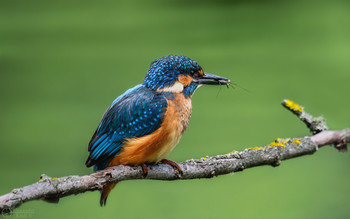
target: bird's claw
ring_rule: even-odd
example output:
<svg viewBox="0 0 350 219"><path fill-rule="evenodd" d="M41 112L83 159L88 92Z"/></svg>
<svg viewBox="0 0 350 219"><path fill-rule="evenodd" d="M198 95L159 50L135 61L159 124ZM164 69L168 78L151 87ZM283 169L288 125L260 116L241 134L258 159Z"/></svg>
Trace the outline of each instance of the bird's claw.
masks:
<svg viewBox="0 0 350 219"><path fill-rule="evenodd" d="M148 174L148 169L146 164L144 163L142 163L141 166L143 173L143 177L146 178Z"/></svg>
<svg viewBox="0 0 350 219"><path fill-rule="evenodd" d="M164 164L167 164L175 168L179 171L180 177L183 176L183 172L181 168L176 162L166 159L162 159L160 162Z"/></svg>

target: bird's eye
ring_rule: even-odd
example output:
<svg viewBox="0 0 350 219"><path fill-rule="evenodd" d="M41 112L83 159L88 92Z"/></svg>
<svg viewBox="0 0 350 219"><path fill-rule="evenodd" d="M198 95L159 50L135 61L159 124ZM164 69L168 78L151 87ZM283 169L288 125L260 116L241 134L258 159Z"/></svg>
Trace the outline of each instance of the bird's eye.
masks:
<svg viewBox="0 0 350 219"><path fill-rule="evenodd" d="M200 76L198 71L191 71L191 76L195 78L198 78Z"/></svg>
<svg viewBox="0 0 350 219"><path fill-rule="evenodd" d="M191 75L194 75L195 71L194 70L190 70Z"/></svg>

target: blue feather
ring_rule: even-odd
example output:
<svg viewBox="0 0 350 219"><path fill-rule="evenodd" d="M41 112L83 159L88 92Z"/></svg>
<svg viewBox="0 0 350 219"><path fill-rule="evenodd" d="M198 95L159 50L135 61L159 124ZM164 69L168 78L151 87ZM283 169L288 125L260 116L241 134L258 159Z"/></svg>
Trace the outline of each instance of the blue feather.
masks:
<svg viewBox="0 0 350 219"><path fill-rule="evenodd" d="M190 96L194 93L198 86L198 83L192 82L190 82L192 83L188 86L184 88L183 93L186 98Z"/></svg>
<svg viewBox="0 0 350 219"><path fill-rule="evenodd" d="M170 55L158 59L154 61L151 65L149 70L147 73L143 83L146 87L154 89L164 88L173 85L177 80L179 74L185 75L189 75L193 72L198 71L203 68L195 61L187 57L183 56L174 55Z"/></svg>
<svg viewBox="0 0 350 219"><path fill-rule="evenodd" d="M163 120L163 117L167 107L167 102L166 97L162 94L151 90L143 85L138 85L128 90L116 99L105 113L98 127L89 144L89 149L90 155L87 164L88 166L97 165L94 169L99 169L105 166L107 160L118 155L121 151L125 140L130 138L139 137L150 134L159 128Z"/></svg>

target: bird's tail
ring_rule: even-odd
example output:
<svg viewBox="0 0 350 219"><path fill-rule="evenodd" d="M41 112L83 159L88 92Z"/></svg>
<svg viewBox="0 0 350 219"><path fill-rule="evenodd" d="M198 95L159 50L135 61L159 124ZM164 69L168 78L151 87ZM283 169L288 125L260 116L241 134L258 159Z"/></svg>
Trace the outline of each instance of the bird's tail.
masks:
<svg viewBox="0 0 350 219"><path fill-rule="evenodd" d="M100 206L105 206L106 204L107 198L112 189L116 186L118 182L114 182L116 183L112 183L105 186L103 188L100 192L101 192L100 202Z"/></svg>

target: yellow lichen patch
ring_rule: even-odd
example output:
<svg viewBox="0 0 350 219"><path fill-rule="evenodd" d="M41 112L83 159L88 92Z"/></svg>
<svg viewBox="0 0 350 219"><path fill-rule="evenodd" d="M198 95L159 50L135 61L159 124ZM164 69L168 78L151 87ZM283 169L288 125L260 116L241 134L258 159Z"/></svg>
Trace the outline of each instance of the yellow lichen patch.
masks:
<svg viewBox="0 0 350 219"><path fill-rule="evenodd" d="M268 147L270 148L275 147L285 147L286 145L284 143L280 142L273 142L271 143L270 143Z"/></svg>
<svg viewBox="0 0 350 219"><path fill-rule="evenodd" d="M301 141L298 139L294 139L292 142L297 145L300 145Z"/></svg>
<svg viewBox="0 0 350 219"><path fill-rule="evenodd" d="M249 147L248 150L259 150L264 149L264 147L260 147L256 146L257 147Z"/></svg>
<svg viewBox="0 0 350 219"><path fill-rule="evenodd" d="M52 177L42 176L39 178L39 182L45 179L49 179L48 178L56 180L57 179L59 178L55 177Z"/></svg>
<svg viewBox="0 0 350 219"><path fill-rule="evenodd" d="M203 157L205 158L201 158L202 161L204 161L208 158Z"/></svg>
<svg viewBox="0 0 350 219"><path fill-rule="evenodd" d="M290 100L286 100L285 102L285 106L291 110L301 112L303 111L302 107Z"/></svg>

